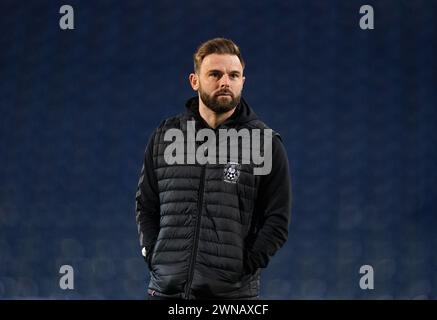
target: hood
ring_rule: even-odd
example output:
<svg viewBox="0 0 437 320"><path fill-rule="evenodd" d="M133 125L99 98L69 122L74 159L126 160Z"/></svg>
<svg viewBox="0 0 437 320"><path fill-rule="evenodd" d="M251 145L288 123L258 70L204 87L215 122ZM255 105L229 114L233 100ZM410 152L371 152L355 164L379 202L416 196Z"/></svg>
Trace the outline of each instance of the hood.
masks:
<svg viewBox="0 0 437 320"><path fill-rule="evenodd" d="M257 115L244 99L242 96L240 102L237 106L235 111L222 125L230 127L234 127L248 122L253 120L258 119ZM199 98L200 97L196 96L189 99L186 103L187 112L189 117L193 117L202 123L207 127L209 127L200 115L199 110Z"/></svg>

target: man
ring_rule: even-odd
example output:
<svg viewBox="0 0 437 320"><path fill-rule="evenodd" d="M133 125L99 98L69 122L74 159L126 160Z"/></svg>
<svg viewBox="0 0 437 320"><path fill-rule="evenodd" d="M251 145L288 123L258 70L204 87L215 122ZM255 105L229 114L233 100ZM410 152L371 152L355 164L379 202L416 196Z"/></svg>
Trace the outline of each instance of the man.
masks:
<svg viewBox="0 0 437 320"><path fill-rule="evenodd" d="M261 268L265 268L271 258L287 239L291 202L291 189L287 156L280 137L260 121L241 95L245 79L243 75L244 63L238 46L230 40L217 38L203 43L194 54L194 73L189 75L190 85L199 95L187 101L185 112L175 117L165 120L153 133L146 148L145 157L136 195L136 215L142 251L150 271L149 295L154 298L205 299L259 299ZM252 143L244 144L241 138L230 149L237 147L239 152L236 156L221 139L218 146L210 141L222 134L236 130L240 133L252 133ZM243 157L245 147L252 150L259 147L266 161L271 160L271 168L267 165L264 173L260 168L260 163ZM210 143L200 144L199 132L207 136ZM209 162L199 161L207 154ZM264 139L257 139L255 132L259 132ZM178 143L174 138L182 138Z"/></svg>

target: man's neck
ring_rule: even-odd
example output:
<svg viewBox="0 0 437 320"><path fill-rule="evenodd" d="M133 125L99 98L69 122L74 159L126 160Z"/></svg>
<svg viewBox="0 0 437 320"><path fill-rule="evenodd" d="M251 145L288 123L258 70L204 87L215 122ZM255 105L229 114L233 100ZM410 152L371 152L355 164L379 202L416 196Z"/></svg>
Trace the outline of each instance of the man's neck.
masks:
<svg viewBox="0 0 437 320"><path fill-rule="evenodd" d="M236 107L225 113L219 114L216 113L204 105L203 101L199 98L199 113L200 115L209 126L214 129L224 122L230 117L232 116L236 109Z"/></svg>

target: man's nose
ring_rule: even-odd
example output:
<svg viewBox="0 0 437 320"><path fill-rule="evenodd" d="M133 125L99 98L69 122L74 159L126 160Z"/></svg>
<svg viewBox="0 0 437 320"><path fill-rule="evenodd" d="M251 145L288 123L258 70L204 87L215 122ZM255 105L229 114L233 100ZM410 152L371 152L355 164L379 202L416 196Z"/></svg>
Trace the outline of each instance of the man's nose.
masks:
<svg viewBox="0 0 437 320"><path fill-rule="evenodd" d="M221 77L220 82L220 87L229 87L230 85L230 80L228 75L226 74L225 74Z"/></svg>

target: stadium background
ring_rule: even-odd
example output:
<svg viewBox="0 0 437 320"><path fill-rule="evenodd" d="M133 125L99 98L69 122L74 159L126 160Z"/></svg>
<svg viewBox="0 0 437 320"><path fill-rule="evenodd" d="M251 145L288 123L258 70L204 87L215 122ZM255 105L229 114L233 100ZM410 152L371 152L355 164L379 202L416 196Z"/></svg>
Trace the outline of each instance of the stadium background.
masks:
<svg viewBox="0 0 437 320"><path fill-rule="evenodd" d="M247 63L244 96L263 120L282 135L289 155L293 189L293 204L289 240L263 274L261 297L267 299L437 299L436 166L437 125L436 88L436 1L338 1L210 1L102 1L23 1L1 0L0 8L0 299L143 299L148 279L147 269L140 255L134 211L134 198L144 150L149 134L165 118L180 112L186 99L193 95L186 78L192 69L192 54L200 42L216 36L229 37L239 44ZM59 7L69 3L75 10L75 31L62 31L59 27ZM366 3L375 9L375 30L364 31L359 28L359 7ZM73 265L75 272L75 290L59 289L59 267L65 264ZM359 268L364 264L372 265L375 272L375 290L361 290Z"/></svg>

